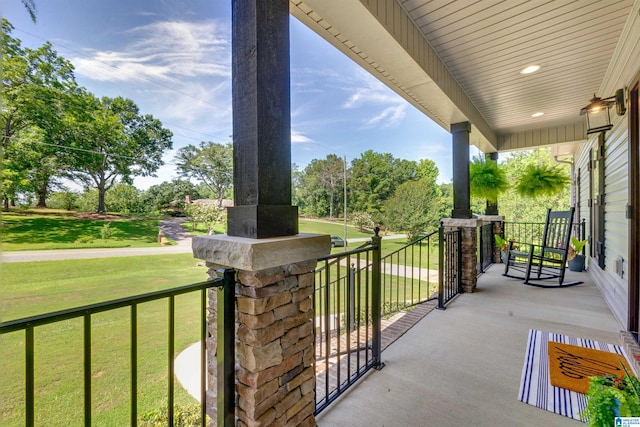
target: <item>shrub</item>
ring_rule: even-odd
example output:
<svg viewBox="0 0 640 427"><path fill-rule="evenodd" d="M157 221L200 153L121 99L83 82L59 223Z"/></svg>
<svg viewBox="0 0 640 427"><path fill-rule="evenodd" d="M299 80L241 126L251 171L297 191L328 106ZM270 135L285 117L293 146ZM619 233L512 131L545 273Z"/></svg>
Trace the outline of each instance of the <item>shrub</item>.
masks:
<svg viewBox="0 0 640 427"><path fill-rule="evenodd" d="M94 239L92 236L84 235L86 236L81 236L77 238L74 242L75 243L91 243L95 240Z"/></svg>
<svg viewBox="0 0 640 427"><path fill-rule="evenodd" d="M114 229L110 228L110 223L105 223L101 229L100 231L102 240L107 240L113 237L114 233Z"/></svg>

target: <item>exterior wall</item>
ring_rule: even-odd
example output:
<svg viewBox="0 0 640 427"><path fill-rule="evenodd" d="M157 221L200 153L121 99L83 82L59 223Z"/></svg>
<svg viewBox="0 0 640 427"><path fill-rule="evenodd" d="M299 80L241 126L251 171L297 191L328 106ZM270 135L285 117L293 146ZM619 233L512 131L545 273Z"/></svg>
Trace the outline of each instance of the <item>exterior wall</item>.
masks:
<svg viewBox="0 0 640 427"><path fill-rule="evenodd" d="M634 237L628 235L628 221L625 215L626 207L629 202L628 128L628 113L623 116L615 116L613 129L606 133L605 146L605 266L602 270L595 259L589 259L588 271L599 288L613 313L624 330L627 326L628 302L628 282L625 272L628 268L629 239ZM602 85L597 93L603 97L611 96L618 88L627 88L640 69L640 16L636 13L632 13L624 29ZM580 216L587 219L587 234L591 235L590 225L592 213L589 206L590 191L589 150L597 146L597 136L593 134L589 140L576 155L575 160L576 170L580 168L580 192L579 197L581 208ZM616 272L616 261L622 260L623 272ZM638 9L640 1L635 1L634 10Z"/></svg>

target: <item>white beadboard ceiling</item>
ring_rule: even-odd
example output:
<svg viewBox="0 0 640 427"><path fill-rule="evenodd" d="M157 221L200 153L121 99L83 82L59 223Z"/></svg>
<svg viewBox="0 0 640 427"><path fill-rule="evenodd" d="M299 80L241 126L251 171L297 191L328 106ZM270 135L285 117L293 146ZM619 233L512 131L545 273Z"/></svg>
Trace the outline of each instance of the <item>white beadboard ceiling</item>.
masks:
<svg viewBox="0 0 640 427"><path fill-rule="evenodd" d="M539 128L580 123L579 111L595 93L602 97L614 95L599 91L622 30L633 6L632 0L306 0L290 0L292 14L355 60L445 128L462 117L481 129L481 133L495 147L498 136ZM423 54L415 47L425 40L445 66L446 71L429 73L429 67L421 66L422 79L402 56L410 57L419 65ZM481 118L476 117L455 98L451 86L459 87ZM519 74L523 68L533 63L542 67L539 71L528 75ZM396 43L385 43L384 32ZM544 112L543 116L536 118L530 116L537 112ZM446 84L443 74L454 82ZM482 118L489 129L482 129ZM424 39L417 41L412 33ZM442 98L443 94L449 98L445 103Z"/></svg>
<svg viewBox="0 0 640 427"><path fill-rule="evenodd" d="M462 1L426 0L402 0L401 4L487 121L497 132L539 123L530 114L544 112L544 121L574 120L579 111L599 88L632 4L632 1L594 0L511 1L497 0ZM531 63L542 67L539 71L528 75L522 75L518 72ZM605 97L613 94L598 94Z"/></svg>

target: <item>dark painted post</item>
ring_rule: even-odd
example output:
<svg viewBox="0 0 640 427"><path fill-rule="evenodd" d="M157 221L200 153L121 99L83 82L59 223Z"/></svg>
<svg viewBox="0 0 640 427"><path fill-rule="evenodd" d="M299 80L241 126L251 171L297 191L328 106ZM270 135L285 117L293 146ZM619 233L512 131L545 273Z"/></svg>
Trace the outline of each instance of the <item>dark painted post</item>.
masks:
<svg viewBox="0 0 640 427"><path fill-rule="evenodd" d="M234 207L228 210L228 235L237 237L260 238L294 235L298 233L298 216L297 207L291 205L291 149L290 126L290 69L289 46L289 0L232 0L232 91L233 113L234 183Z"/></svg>
<svg viewBox="0 0 640 427"><path fill-rule="evenodd" d="M381 314L382 308L381 291L381 242L382 238L379 235L380 228L375 226L374 230L375 234L371 240L373 250L372 255L372 297L371 301L372 319L372 357L375 363L374 368L378 370L382 369L384 365L381 358L382 345L381 336Z"/></svg>
<svg viewBox="0 0 640 427"><path fill-rule="evenodd" d="M488 215L498 215L498 205L497 200L494 202L487 200L486 203L486 209L485 214ZM491 160L495 162L499 161L498 160L498 155L497 151L492 153L486 153L485 156L487 160Z"/></svg>
<svg viewBox="0 0 640 427"><path fill-rule="evenodd" d="M469 134L471 130L471 124L468 122L462 122L451 125L451 130L453 142L453 173L454 207L452 214L452 218L463 218L467 219L472 217L472 213L470 207L470 195L469 154Z"/></svg>
<svg viewBox="0 0 640 427"><path fill-rule="evenodd" d="M222 286L218 287L217 306L217 427L230 427L235 425L235 404L236 400L235 383L235 271L231 269L218 270L223 279Z"/></svg>

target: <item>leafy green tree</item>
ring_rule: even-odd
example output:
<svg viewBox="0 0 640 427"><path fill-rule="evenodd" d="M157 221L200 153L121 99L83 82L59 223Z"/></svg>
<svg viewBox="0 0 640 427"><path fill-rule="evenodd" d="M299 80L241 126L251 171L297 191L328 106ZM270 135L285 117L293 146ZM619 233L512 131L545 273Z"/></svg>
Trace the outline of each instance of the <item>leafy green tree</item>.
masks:
<svg viewBox="0 0 640 427"><path fill-rule="evenodd" d="M134 101L122 97L97 99L87 92L84 96L85 114L68 116L70 122L68 127L71 150L66 154L69 167L68 176L98 190L97 212L106 212L105 201L105 193L119 181L130 184L133 176L153 176L156 170L163 164L162 155L164 151L172 147L172 132L162 127L162 123L151 115L142 115Z"/></svg>
<svg viewBox="0 0 640 427"><path fill-rule="evenodd" d="M125 214L134 213L145 213L145 208L140 190L130 184L118 183L107 193L106 192L105 203L108 211L117 212Z"/></svg>
<svg viewBox="0 0 640 427"><path fill-rule="evenodd" d="M77 202L78 209L82 212L90 212L95 211L95 208L98 202L98 190L94 188L84 190L80 195Z"/></svg>
<svg viewBox="0 0 640 427"><path fill-rule="evenodd" d="M144 193L143 197L148 210L153 211L160 211L172 208L179 209L183 209L185 205L186 196L189 196L193 200L204 197L200 193L200 189L188 180L178 179L174 179L171 181L165 181L160 184L149 187Z"/></svg>
<svg viewBox="0 0 640 427"><path fill-rule="evenodd" d="M342 207L345 173L343 160L335 154L330 154L324 159L313 159L303 172L300 181L300 198L305 201L304 205L311 207L310 213L319 216L329 216L332 220L338 208Z"/></svg>
<svg viewBox="0 0 640 427"><path fill-rule="evenodd" d="M392 197L388 199L384 206L385 210L385 223L389 229L396 231L401 231L406 233L410 242L421 234L437 227L441 210L442 199L440 190L436 183L423 178L419 180L406 182L398 186Z"/></svg>
<svg viewBox="0 0 640 427"><path fill-rule="evenodd" d="M222 207L222 201L225 196L232 187L233 183L233 149L231 144L222 144L202 141L199 146L189 145L179 149L175 159L180 176L187 178L192 178L206 185L213 193L218 201L218 206Z"/></svg>
<svg viewBox="0 0 640 427"><path fill-rule="evenodd" d="M364 232L368 229L371 230L374 226L374 222L370 214L366 212L354 212L351 216L351 222L358 228L360 232Z"/></svg>
<svg viewBox="0 0 640 427"><path fill-rule="evenodd" d="M197 204L192 204L185 207L185 213L192 219L195 229L199 223L204 224L208 230L208 234L212 235L215 224L222 222L225 217L225 210L222 208L210 203L199 203Z"/></svg>
<svg viewBox="0 0 640 427"><path fill-rule="evenodd" d="M70 190L64 187L59 191L51 193L47 201L48 206L55 209L64 209L70 211L76 208L79 197L77 193Z"/></svg>
<svg viewBox="0 0 640 427"><path fill-rule="evenodd" d="M369 212L377 221L382 215L383 206L401 184L417 179L418 174L416 162L400 159L396 159L389 153L383 154L368 150L358 158L354 159L351 166L350 175L351 202L349 204L351 210Z"/></svg>
<svg viewBox="0 0 640 427"><path fill-rule="evenodd" d="M416 177L419 179L426 179L430 182L436 182L439 175L439 170L437 166L433 160L429 159L421 159L417 166L417 170Z"/></svg>
<svg viewBox="0 0 640 427"><path fill-rule="evenodd" d="M3 48L2 57L3 78L2 83L3 102L0 114L2 163L6 165L12 152L9 148L21 132L34 132L35 128L39 129L38 145L33 145L30 149L30 160L39 155L41 168L31 168L32 177L30 182L38 194L38 206L44 206L47 194L51 189L53 174L58 172L59 165L55 146L61 142L65 128L64 117L67 112L75 108L74 100L78 91L73 72L73 67L69 61L57 55L48 42L37 49L22 48L20 40L11 36L13 27L5 18L1 22L2 28L1 39ZM14 169L3 177L3 182L7 184L3 189L4 208L8 210L10 194L5 193L7 189L17 188L18 184L8 182L9 177L22 177L26 171L17 171L15 167L29 167L23 159L13 159L12 163Z"/></svg>

